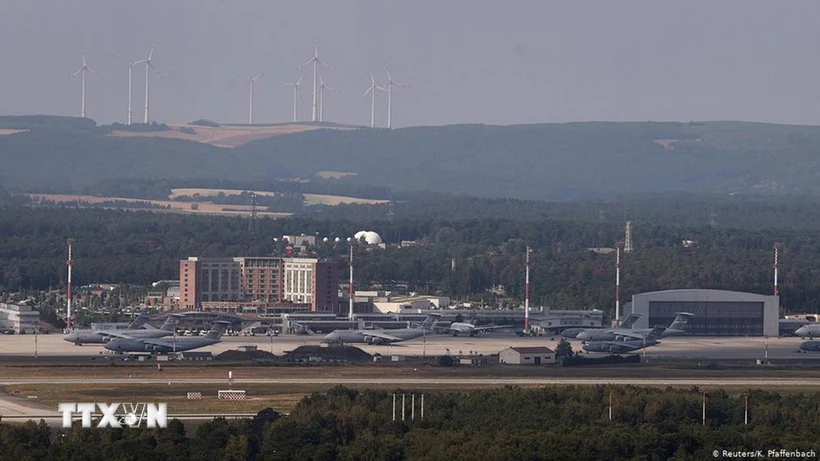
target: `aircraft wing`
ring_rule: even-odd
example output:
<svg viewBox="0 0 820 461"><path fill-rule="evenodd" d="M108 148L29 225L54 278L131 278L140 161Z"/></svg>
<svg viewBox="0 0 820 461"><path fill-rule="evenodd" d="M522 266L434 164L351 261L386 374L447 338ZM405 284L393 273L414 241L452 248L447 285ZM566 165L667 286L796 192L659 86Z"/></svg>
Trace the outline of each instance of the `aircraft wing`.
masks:
<svg viewBox="0 0 820 461"><path fill-rule="evenodd" d="M140 341L148 345L171 348L175 347L173 342L161 339L144 339L140 338Z"/></svg>
<svg viewBox="0 0 820 461"><path fill-rule="evenodd" d="M495 326L488 326L474 327L473 331L476 332L486 331L495 329L510 328L513 326L509 325L501 325L497 326L493 325Z"/></svg>
<svg viewBox="0 0 820 461"><path fill-rule="evenodd" d="M132 337L115 331L107 330L101 330L103 331L99 331L95 332L97 335L110 337L114 338L131 339L135 339Z"/></svg>
<svg viewBox="0 0 820 461"><path fill-rule="evenodd" d="M615 335L633 339L641 340L648 339L649 334L645 333L639 333L627 331L622 331L620 330L616 332L613 332Z"/></svg>
<svg viewBox="0 0 820 461"><path fill-rule="evenodd" d="M389 341L401 341L404 339L385 333L384 331L372 330L366 330L364 331L359 331L359 334L363 336L379 338Z"/></svg>

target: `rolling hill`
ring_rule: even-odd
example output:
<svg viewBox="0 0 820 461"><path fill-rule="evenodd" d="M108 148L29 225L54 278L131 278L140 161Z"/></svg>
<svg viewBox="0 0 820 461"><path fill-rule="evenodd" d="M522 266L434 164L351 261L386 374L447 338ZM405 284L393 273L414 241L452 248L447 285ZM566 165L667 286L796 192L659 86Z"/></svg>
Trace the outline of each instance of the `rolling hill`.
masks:
<svg viewBox="0 0 820 461"><path fill-rule="evenodd" d="M787 194L820 195L820 127L736 122L668 123L643 122L625 123L600 122L503 126L463 125L382 130L359 129L346 131L322 129L280 135L225 148L192 141L151 136L127 137L110 136L112 129L73 117L0 117L0 155L0 183L11 189L60 193L87 192L102 181L164 180L176 187L197 187L196 181L226 181L238 185L297 178L322 182L323 186L371 186L395 192L426 191L474 196L546 200L606 198L616 194L638 194L648 192L676 192L732 194ZM336 179L313 179L323 170L356 174Z"/></svg>

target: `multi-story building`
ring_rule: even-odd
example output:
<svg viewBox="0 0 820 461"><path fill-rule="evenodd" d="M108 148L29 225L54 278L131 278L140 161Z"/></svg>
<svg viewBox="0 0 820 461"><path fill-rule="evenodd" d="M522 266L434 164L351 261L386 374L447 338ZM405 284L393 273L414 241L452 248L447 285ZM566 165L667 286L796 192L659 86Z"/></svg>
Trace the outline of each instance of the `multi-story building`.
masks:
<svg viewBox="0 0 820 461"><path fill-rule="evenodd" d="M31 306L24 304L19 305L15 304L0 303L0 328L5 329L11 329L18 333L34 333L38 327L40 315L39 311L33 310Z"/></svg>
<svg viewBox="0 0 820 461"><path fill-rule="evenodd" d="M219 303L223 308L225 303L238 302L255 302L263 305L287 303L309 305L312 311L333 310L338 303L338 264L334 261L321 261L311 258L251 257L214 258L191 257L180 261L180 300L179 305L181 309L206 309L209 303Z"/></svg>

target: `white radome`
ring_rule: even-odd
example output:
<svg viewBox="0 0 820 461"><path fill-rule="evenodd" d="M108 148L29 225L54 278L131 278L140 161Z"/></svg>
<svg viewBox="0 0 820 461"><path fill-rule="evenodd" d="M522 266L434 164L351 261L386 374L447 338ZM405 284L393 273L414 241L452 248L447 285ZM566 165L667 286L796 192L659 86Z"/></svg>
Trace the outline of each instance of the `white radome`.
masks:
<svg viewBox="0 0 820 461"><path fill-rule="evenodd" d="M360 231L353 235L356 241L360 241L364 238L365 243L369 245L378 245L383 243L382 239L378 233L371 231Z"/></svg>

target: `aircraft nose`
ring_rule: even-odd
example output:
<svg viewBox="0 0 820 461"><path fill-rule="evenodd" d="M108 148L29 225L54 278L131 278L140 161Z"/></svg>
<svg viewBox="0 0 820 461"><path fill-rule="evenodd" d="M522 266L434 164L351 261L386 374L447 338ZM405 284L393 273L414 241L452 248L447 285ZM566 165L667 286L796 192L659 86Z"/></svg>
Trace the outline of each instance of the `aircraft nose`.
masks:
<svg viewBox="0 0 820 461"><path fill-rule="evenodd" d="M78 333L76 332L72 332L65 335L64 335L63 339L66 341L71 342L75 342L78 338Z"/></svg>

